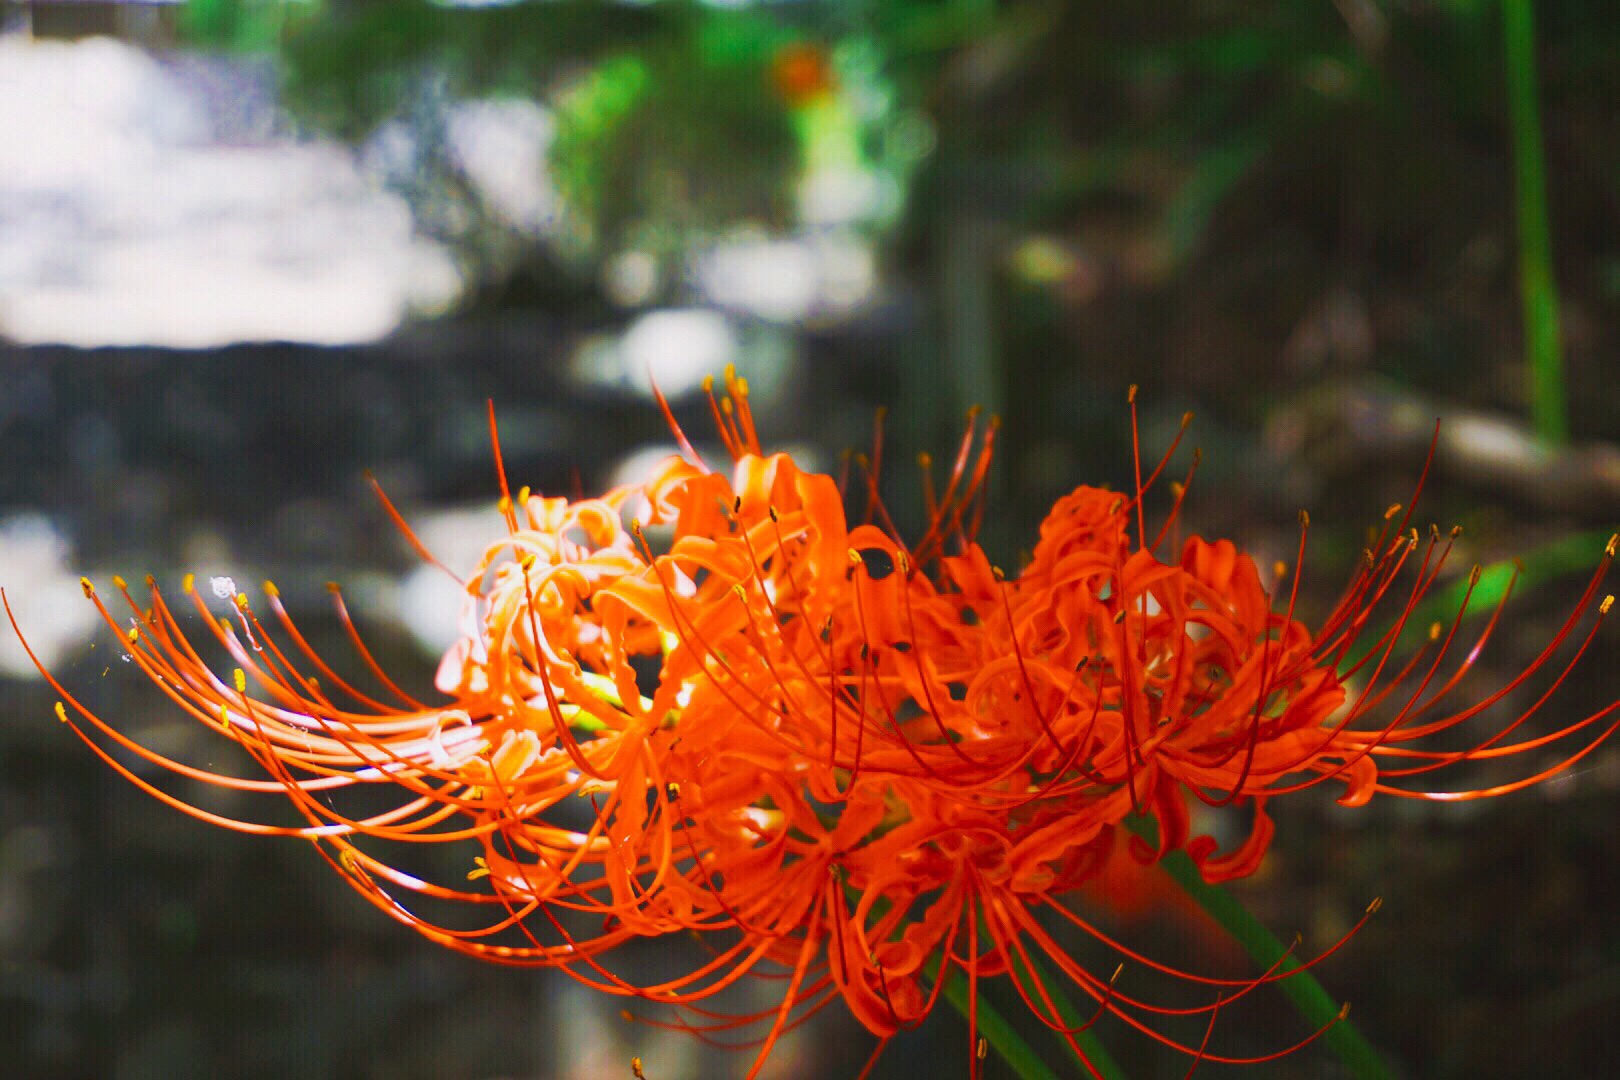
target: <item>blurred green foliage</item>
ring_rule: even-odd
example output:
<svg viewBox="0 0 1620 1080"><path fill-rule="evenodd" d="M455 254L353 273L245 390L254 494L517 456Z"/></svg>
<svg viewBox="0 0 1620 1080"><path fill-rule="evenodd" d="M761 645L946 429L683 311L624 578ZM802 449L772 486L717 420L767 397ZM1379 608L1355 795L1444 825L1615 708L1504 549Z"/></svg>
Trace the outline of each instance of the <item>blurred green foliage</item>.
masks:
<svg viewBox="0 0 1620 1080"><path fill-rule="evenodd" d="M574 256L603 261L629 246L673 256L736 225L791 228L804 172L837 154L882 177L894 192L860 224L883 240L889 264L941 285L941 332L995 384L1007 381L994 356L1005 328L950 316L969 294L994 298L991 314L1015 311L1018 353L1045 352L1029 375L1061 374L1067 351L1050 347L1083 326L1094 349L1113 354L1133 328L1129 315L1094 328L1075 283L1089 259L1141 300L1138 326L1172 327L1162 312L1253 311L1246 324L1199 338L1133 349L1146 369L1120 373L1151 388L1166 356L1195 368L1237 349L1253 355L1262 384L1276 378L1286 342L1334 288L1354 291L1382 329L1381 303L1414 297L1427 313L1381 334L1372 365L1427 390L1454 389L1459 371L1525 361L1511 267L1521 219L1535 225L1535 191L1516 207L1502 0L1197 0L1172 8L1043 0L903 0L730 4L545 0L463 8L419 0L274 5L258 0L191 0L185 26L200 40L277 48L288 103L303 123L353 140L420 109L425 87L445 98L520 96L546 104L558 123L549 166L569 209ZM1564 297L1581 325L1620 312L1615 190L1620 190L1620 7L1604 0L1558 0L1535 5L1540 42L1533 55L1549 180L1542 203ZM795 49L809 50L826 65L826 94L809 95L784 85L782 65ZM1503 389L1475 380L1482 403L1529 413L1525 378ZM956 225L988 224L965 243ZM1268 409L1264 395L1250 395L1239 407Z"/></svg>

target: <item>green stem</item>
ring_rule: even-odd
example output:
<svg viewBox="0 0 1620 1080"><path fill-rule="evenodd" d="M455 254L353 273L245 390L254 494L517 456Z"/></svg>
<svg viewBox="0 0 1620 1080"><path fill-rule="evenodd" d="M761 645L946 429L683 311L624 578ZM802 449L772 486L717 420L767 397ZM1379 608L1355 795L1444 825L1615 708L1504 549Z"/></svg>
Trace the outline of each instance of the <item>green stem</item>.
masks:
<svg viewBox="0 0 1620 1080"><path fill-rule="evenodd" d="M982 1037L1011 1068L1020 1080L1057 1080L1057 1074L1050 1069L1018 1031L981 994L977 1006L977 1026ZM944 990L944 996L964 1018L968 1017L971 1004L967 977L958 969L951 976Z"/></svg>
<svg viewBox="0 0 1620 1080"><path fill-rule="evenodd" d="M1557 444L1568 438L1558 295L1552 267L1545 161L1536 83L1534 23L1532 0L1503 0L1504 39L1515 178L1521 296L1533 426L1540 437Z"/></svg>
<svg viewBox="0 0 1620 1080"><path fill-rule="evenodd" d="M1166 872L1227 931L1264 970L1277 965L1276 974L1289 976L1276 982L1302 1016L1315 1027L1329 1026L1321 1040L1354 1075L1365 1080L1389 1080L1393 1075L1353 1022L1340 1018L1343 1006L1329 995L1315 976L1287 951L1280 941L1225 888L1205 882L1198 868L1184 851L1176 850L1159 860ZM1131 818L1126 825L1151 844L1157 841L1157 823L1149 818Z"/></svg>

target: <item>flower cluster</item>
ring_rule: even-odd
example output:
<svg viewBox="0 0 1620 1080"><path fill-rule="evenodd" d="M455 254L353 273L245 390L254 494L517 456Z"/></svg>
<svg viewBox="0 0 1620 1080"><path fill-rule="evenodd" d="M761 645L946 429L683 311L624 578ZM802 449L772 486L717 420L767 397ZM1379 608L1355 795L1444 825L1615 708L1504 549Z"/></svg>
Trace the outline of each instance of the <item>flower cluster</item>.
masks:
<svg viewBox="0 0 1620 1080"><path fill-rule="evenodd" d="M1381 795L1460 800L1517 791L1578 761L1615 729L1618 703L1544 735L1516 736L1553 690L1481 739L1433 743L1503 700L1575 637L1552 690L1588 647L1601 619L1585 621L1614 542L1569 617L1525 672L1481 702L1446 709L1499 619L1464 643L1461 617L1406 633L1416 607L1444 569L1456 537L1410 529L1410 513L1394 507L1338 603L1314 630L1294 617L1300 577L1279 564L1267 579L1232 543L1193 538L1171 551L1184 483L1163 525L1149 533L1143 503L1176 447L1129 494L1082 486L1051 508L1026 566L1005 576L974 541L994 432L968 432L943 488L927 488L928 528L911 544L901 542L870 482L866 523L851 523L842 484L759 448L743 381L728 377L713 414L732 459L730 473L709 468L688 444L643 483L577 502L502 489L503 528L467 578L464 622L436 677L445 705L417 702L377 669L333 589L356 648L396 705L348 684L313 651L268 583L269 621L241 594L226 617L213 615L188 579L185 592L237 668L226 678L209 669L155 583L143 605L115 578L127 614L115 615L87 581L84 588L142 669L177 706L251 754L266 776L246 780L197 769L135 742L57 686L59 716L124 778L192 816L242 831L307 838L362 897L436 942L496 963L558 967L607 993L647 1000L664 1022L715 1040L755 1023L756 1072L783 1031L838 999L881 1041L924 1018L953 979L966 983L972 1050L979 980L1000 976L1086 1061L1081 1032L1105 1012L1197 1060L1256 1061L1213 1053L1208 1033L1222 1004L1285 975L1275 967L1246 982L1201 976L1127 950L1066 901L1125 843L1143 863L1183 848L1210 882L1251 874L1272 838L1269 800L1331 781L1347 806ZM285 794L306 824L271 825L224 818L156 786L104 746L107 741L181 776L229 788ZM1137 965L1207 987L1210 1003L1189 1008L1156 1003L1087 968L1064 943L1085 935ZM1581 747L1528 777L1477 790L1429 791L1406 786L1444 767L1538 750L1575 735ZM692 932L708 944L707 961L677 978L637 984L615 970L610 953L630 940ZM430 883L389 865L372 841L474 844L467 883ZM1190 830L1192 802L1246 807L1249 835L1228 852ZM777 978L780 1003L759 1015L726 1015L710 999L745 976ZM358 817L337 810L339 789L379 787L399 793L398 805ZM1079 1023L1057 1006L1057 980L1090 999L1093 1012ZM421 913L434 901L487 914L470 926ZM1201 1045L1167 1031L1187 1016L1206 1026ZM1138 814L1157 826L1153 844L1129 831Z"/></svg>

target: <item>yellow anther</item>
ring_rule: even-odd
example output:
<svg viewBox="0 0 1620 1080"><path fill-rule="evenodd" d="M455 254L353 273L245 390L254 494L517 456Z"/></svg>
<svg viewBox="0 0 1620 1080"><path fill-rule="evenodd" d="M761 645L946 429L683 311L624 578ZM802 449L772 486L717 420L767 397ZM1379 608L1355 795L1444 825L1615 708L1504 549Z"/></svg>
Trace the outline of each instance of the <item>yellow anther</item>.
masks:
<svg viewBox="0 0 1620 1080"><path fill-rule="evenodd" d="M1614 557L1617 547L1617 543L1620 543L1620 534L1616 534L1611 536L1605 547L1605 556L1610 558Z"/></svg>
<svg viewBox="0 0 1620 1080"><path fill-rule="evenodd" d="M512 507L512 501L509 495L502 495L497 502L497 509L503 516L511 513Z"/></svg>
<svg viewBox="0 0 1620 1080"><path fill-rule="evenodd" d="M57 701L54 706L54 711L59 721L65 723L69 722L66 712L64 703L61 701Z"/></svg>
<svg viewBox="0 0 1620 1080"><path fill-rule="evenodd" d="M702 391L706 394L712 394L713 389L714 379L712 375L705 375L700 384Z"/></svg>
<svg viewBox="0 0 1620 1080"><path fill-rule="evenodd" d="M1173 498L1178 500L1183 498L1187 487L1182 483L1178 481L1171 481L1169 484L1169 489Z"/></svg>
<svg viewBox="0 0 1620 1080"><path fill-rule="evenodd" d="M999 566L992 566L992 573L994 578L998 583L1006 580L1005 572Z"/></svg>
<svg viewBox="0 0 1620 1080"><path fill-rule="evenodd" d="M112 581L115 587L122 590L128 586L125 581L120 575L114 575Z"/></svg>
<svg viewBox="0 0 1620 1080"><path fill-rule="evenodd" d="M748 383L746 378L741 378L737 380L734 392L739 398L746 398L748 395Z"/></svg>
<svg viewBox="0 0 1620 1080"><path fill-rule="evenodd" d="M519 490L516 501L519 506L527 505L531 492L529 485L523 485Z"/></svg>
<svg viewBox="0 0 1620 1080"><path fill-rule="evenodd" d="M679 782L671 782L666 785L666 795L670 802L678 801L681 793Z"/></svg>
<svg viewBox="0 0 1620 1080"><path fill-rule="evenodd" d="M1381 897L1376 897L1369 904L1365 912L1370 915L1378 912L1381 908L1383 902Z"/></svg>
<svg viewBox="0 0 1620 1080"><path fill-rule="evenodd" d="M1463 529L1461 525L1454 525L1451 529L1449 534L1451 539L1455 540L1462 535Z"/></svg>
<svg viewBox="0 0 1620 1080"><path fill-rule="evenodd" d="M1308 528L1310 523L1310 517L1307 510L1301 509L1298 516L1299 523L1302 528Z"/></svg>
<svg viewBox="0 0 1620 1080"><path fill-rule="evenodd" d="M1471 587L1477 585L1482 575L1483 569L1481 565L1476 563L1471 569L1469 577L1469 584Z"/></svg>
<svg viewBox="0 0 1620 1080"><path fill-rule="evenodd" d="M1130 384L1128 391L1128 403L1134 403L1136 399L1138 388L1137 384Z"/></svg>
<svg viewBox="0 0 1620 1080"><path fill-rule="evenodd" d="M85 595L88 597L94 596L94 587L90 580L86 577L81 576L80 581L81 587Z"/></svg>
<svg viewBox="0 0 1620 1080"><path fill-rule="evenodd" d="M232 726L230 721L228 707L222 703L220 707L220 713L219 722L222 729L227 732L230 732Z"/></svg>
<svg viewBox="0 0 1620 1080"><path fill-rule="evenodd" d="M280 595L278 587L271 581L267 579L263 584L263 590L268 597L273 600L279 598Z"/></svg>
<svg viewBox="0 0 1620 1080"><path fill-rule="evenodd" d="M340 584L334 581L328 581L325 585L326 589L334 595L341 594L342 588Z"/></svg>
<svg viewBox="0 0 1620 1080"><path fill-rule="evenodd" d="M235 598L236 605L241 609L247 609L249 605L249 599L245 592L240 592Z"/></svg>
<svg viewBox="0 0 1620 1080"><path fill-rule="evenodd" d="M1348 1018L1351 1010L1351 1003L1345 1002L1342 1006L1337 1015L1338 1021L1343 1021Z"/></svg>
<svg viewBox="0 0 1620 1080"><path fill-rule="evenodd" d="M133 644L139 639L139 626L132 626L127 633L127 637L130 643Z"/></svg>
<svg viewBox="0 0 1620 1080"><path fill-rule="evenodd" d="M722 413L729 416L733 413L733 405L730 397L721 399L720 406Z"/></svg>
<svg viewBox="0 0 1620 1080"><path fill-rule="evenodd" d="M724 381L729 385L736 380L736 371L734 363L727 363L723 369Z"/></svg>
<svg viewBox="0 0 1620 1080"><path fill-rule="evenodd" d="M1402 504L1398 502L1391 504L1384 514L1384 519L1389 520L1399 513L1402 508Z"/></svg>
<svg viewBox="0 0 1620 1080"><path fill-rule="evenodd" d="M853 548L847 549L847 557L850 564L855 565L863 562L862 558L859 552Z"/></svg>
<svg viewBox="0 0 1620 1080"><path fill-rule="evenodd" d="M643 1070L642 1062L640 1056L633 1056L631 1060L632 1073L635 1080L646 1080Z"/></svg>
<svg viewBox="0 0 1620 1080"><path fill-rule="evenodd" d="M1428 637L1431 642L1436 641L1440 638L1442 631L1442 625L1439 621L1431 622L1428 633Z"/></svg>
<svg viewBox="0 0 1620 1080"><path fill-rule="evenodd" d="M228 619L222 616L216 621L222 633L226 635L231 635L235 632Z"/></svg>
<svg viewBox="0 0 1620 1080"><path fill-rule="evenodd" d="M150 588L155 587L155 578L151 573L145 575L144 580L146 585Z"/></svg>
<svg viewBox="0 0 1620 1080"><path fill-rule="evenodd" d="M1278 560L1273 565L1273 571L1274 577L1280 580L1286 577L1288 568L1285 562Z"/></svg>
<svg viewBox="0 0 1620 1080"><path fill-rule="evenodd" d="M741 584L734 584L731 590L738 600L747 605L748 600L746 591Z"/></svg>
<svg viewBox="0 0 1620 1080"><path fill-rule="evenodd" d="M1123 505L1124 501L1122 497L1116 497L1111 503L1107 512L1110 516L1118 512Z"/></svg>
<svg viewBox="0 0 1620 1080"><path fill-rule="evenodd" d="M975 1055L978 1060L982 1061L987 1058L988 1050L988 1043L986 1037L980 1036L977 1041L975 1051Z"/></svg>
<svg viewBox="0 0 1620 1080"><path fill-rule="evenodd" d="M242 668L235 668L233 672L234 683L238 693L245 693L246 689L246 677Z"/></svg>
<svg viewBox="0 0 1620 1080"><path fill-rule="evenodd" d="M911 568L911 562L908 553L903 550L896 552L896 559L898 567L902 574L910 576Z"/></svg>
<svg viewBox="0 0 1620 1080"><path fill-rule="evenodd" d="M1599 615L1607 615L1612 607L1614 602L1614 596L1611 594L1606 596L1599 606Z"/></svg>
<svg viewBox="0 0 1620 1080"><path fill-rule="evenodd" d="M471 881L490 876L491 872L483 857L474 857L475 868L467 873L466 877L468 881Z"/></svg>
<svg viewBox="0 0 1620 1080"><path fill-rule="evenodd" d="M187 573L182 580L182 585L183 591L189 594L194 591L195 577L194 573Z"/></svg>

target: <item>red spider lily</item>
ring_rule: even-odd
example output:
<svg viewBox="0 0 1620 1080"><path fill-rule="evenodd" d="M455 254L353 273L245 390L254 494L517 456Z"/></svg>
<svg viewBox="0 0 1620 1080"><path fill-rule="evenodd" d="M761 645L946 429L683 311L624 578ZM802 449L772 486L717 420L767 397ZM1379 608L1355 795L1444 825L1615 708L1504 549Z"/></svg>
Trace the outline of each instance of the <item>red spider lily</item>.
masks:
<svg viewBox="0 0 1620 1080"><path fill-rule="evenodd" d="M1342 803L1360 806L1379 793L1442 800L1490 797L1531 785L1582 759L1620 725L1619 702L1543 736L1517 736L1587 650L1612 599L1580 630L1616 546L1612 540L1566 622L1524 671L1483 701L1444 711L1499 622L1506 595L1460 660L1458 636L1479 572L1452 624L1422 629L1423 645L1397 663L1410 618L1447 563L1454 538L1418 534L1396 507L1329 616L1314 630L1295 617L1298 571L1272 596L1251 559L1228 542L1189 538L1175 557L1160 558L1186 487L1151 538L1143 504L1177 447L1127 494L1082 486L1053 506L1027 567L1007 578L975 543L995 425L979 439L971 423L943 489L924 479L929 523L915 543L902 543L875 489L882 442L866 463L867 522L850 524L843 485L760 449L743 381L727 376L727 394L708 399L733 464L729 475L709 468L674 426L684 449L644 483L575 502L501 490L502 531L469 576L462 637L439 665L440 707L417 702L378 670L334 588L339 613L360 656L396 703L370 696L343 680L311 649L269 584L270 626L243 596L217 621L188 581L185 590L212 638L237 664L228 681L212 671L151 579L145 606L116 578L123 614L85 590L143 670L184 712L242 746L268 776L249 781L195 768L139 744L85 707L45 669L70 728L129 781L196 818L244 831L307 838L360 895L432 940L495 963L558 967L597 989L675 1009L671 1025L716 1042L758 1023L756 1073L782 1033L839 998L881 1042L923 1020L953 977L967 982L970 1049L978 1046L978 981L1001 976L1090 1069L1079 1035L1107 1013L1200 1063L1269 1061L1313 1040L1248 1059L1209 1050L1222 1007L1285 974L1279 964L1247 981L1203 976L1130 951L1066 901L1101 875L1123 842L1141 863L1183 847L1211 882L1253 873L1271 840L1270 800L1334 779ZM130 770L105 742L180 775L231 789L284 794L305 823L281 825L231 819L189 804ZM1509 757L1582 734L1590 737L1556 765L1512 782L1461 791L1415 791L1401 783L1453 765ZM612 950L628 940L696 932L711 958L682 977L637 985L613 969ZM1064 942L1082 936L1138 967L1208 990L1206 1005L1167 1006L1091 971ZM476 844L472 885L427 883L366 852L372 841ZM1458 751L1424 745L1483 714L1548 665L1572 636L1577 641L1543 693L1517 717ZM1190 833L1189 799L1250 808L1250 836L1229 853ZM731 1016L710 1001L747 975L785 981L777 1007ZM391 810L347 816L332 796L379 784L401 797ZM434 920L400 898L408 894L488 914L473 928ZM1157 849L1120 832L1133 812L1157 819ZM1056 977L1092 1002L1079 1022L1060 1003ZM636 664L658 667L650 698L642 696ZM1203 1026L1199 1043L1174 1034L1186 1017Z"/></svg>

